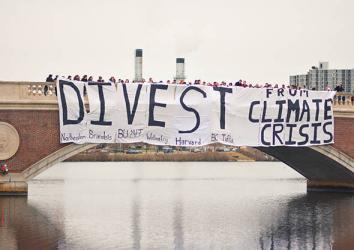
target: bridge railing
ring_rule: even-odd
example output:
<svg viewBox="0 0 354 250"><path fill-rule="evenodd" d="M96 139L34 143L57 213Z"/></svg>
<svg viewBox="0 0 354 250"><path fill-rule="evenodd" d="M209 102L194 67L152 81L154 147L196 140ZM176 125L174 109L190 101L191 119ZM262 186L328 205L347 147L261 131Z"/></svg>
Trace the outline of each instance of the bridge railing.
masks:
<svg viewBox="0 0 354 250"><path fill-rule="evenodd" d="M36 97L43 96L55 96L55 84L53 83L37 83L35 84L28 84L27 87L27 92L29 96L38 96Z"/></svg>
<svg viewBox="0 0 354 250"><path fill-rule="evenodd" d="M354 93L338 92L337 93L334 99L334 105L337 106L354 106Z"/></svg>
<svg viewBox="0 0 354 250"><path fill-rule="evenodd" d="M35 82L0 82L0 103L14 103L45 102L50 103L56 101L55 90L55 83Z"/></svg>
<svg viewBox="0 0 354 250"><path fill-rule="evenodd" d="M56 102L55 87L55 83L41 82L0 82L0 102L37 102L45 102L49 103ZM342 92L338 92L334 99L334 106L339 109L344 108L354 109L354 93Z"/></svg>

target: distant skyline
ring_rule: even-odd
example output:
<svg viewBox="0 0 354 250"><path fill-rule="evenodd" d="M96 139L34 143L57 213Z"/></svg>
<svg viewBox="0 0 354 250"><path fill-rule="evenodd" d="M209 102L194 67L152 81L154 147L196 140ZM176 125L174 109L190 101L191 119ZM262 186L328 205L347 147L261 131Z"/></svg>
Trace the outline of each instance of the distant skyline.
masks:
<svg viewBox="0 0 354 250"><path fill-rule="evenodd" d="M172 79L175 74L175 57L186 57L186 75L189 80L199 79L210 81L235 81L241 78L252 83L288 83L290 75L306 72L313 65L317 66L319 61L329 61L329 68L354 68L354 16L352 12L354 8L354 1L340 0L229 0L209 1L181 0L177 1L161 0L137 1L105 0L0 0L0 21L1 25L0 48L0 80L43 81L49 73L62 75L87 74L95 77L104 76L106 80L112 75L116 77L134 79L134 49L139 48L144 49L143 75L145 79L152 77L156 80Z"/></svg>

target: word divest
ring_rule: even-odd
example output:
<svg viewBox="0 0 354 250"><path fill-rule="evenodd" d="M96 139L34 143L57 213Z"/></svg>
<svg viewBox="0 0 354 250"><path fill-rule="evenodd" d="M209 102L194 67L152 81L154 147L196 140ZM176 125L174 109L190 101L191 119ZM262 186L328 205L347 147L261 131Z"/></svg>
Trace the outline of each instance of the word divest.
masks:
<svg viewBox="0 0 354 250"><path fill-rule="evenodd" d="M316 91L274 88L215 87L199 85L179 85L130 83L123 84L71 81L64 79L59 79L57 83L60 123L60 143L126 143L143 142L156 145L187 146L201 146L214 143L238 146L305 146L329 144L334 142L333 113L332 104L335 91Z"/></svg>

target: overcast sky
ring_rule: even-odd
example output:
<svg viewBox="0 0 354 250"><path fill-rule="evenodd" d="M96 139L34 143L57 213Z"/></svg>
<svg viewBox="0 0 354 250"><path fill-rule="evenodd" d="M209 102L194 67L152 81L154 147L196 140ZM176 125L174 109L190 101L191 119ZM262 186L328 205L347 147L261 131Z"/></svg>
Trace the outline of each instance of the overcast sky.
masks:
<svg viewBox="0 0 354 250"><path fill-rule="evenodd" d="M251 82L288 83L289 74L305 73L311 65L317 65L319 61L330 61L330 68L354 68L354 1L348 0L221 0L214 1L204 0L197 1L191 0L64 0L0 0L0 80L42 81L50 73L63 75L86 74L97 76L102 75L106 79L112 75L121 78L134 78L134 49L141 47L144 51L144 62L143 75L146 79L151 76L156 80L171 79L175 74L175 57L186 57L186 74L189 79L222 80L237 80L241 78Z"/></svg>

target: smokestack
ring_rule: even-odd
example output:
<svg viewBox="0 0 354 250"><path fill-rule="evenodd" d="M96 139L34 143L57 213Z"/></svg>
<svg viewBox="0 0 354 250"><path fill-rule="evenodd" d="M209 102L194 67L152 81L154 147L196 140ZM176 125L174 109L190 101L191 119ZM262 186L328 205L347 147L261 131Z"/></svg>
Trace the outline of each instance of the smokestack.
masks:
<svg viewBox="0 0 354 250"><path fill-rule="evenodd" d="M185 78L185 59L183 58L176 58L176 75L175 80L185 80L186 76Z"/></svg>
<svg viewBox="0 0 354 250"><path fill-rule="evenodd" d="M135 52L135 79L134 77L135 82L142 82L143 78L142 76L142 72L143 54L143 50L141 49L136 49Z"/></svg>

